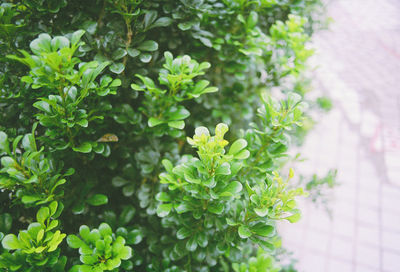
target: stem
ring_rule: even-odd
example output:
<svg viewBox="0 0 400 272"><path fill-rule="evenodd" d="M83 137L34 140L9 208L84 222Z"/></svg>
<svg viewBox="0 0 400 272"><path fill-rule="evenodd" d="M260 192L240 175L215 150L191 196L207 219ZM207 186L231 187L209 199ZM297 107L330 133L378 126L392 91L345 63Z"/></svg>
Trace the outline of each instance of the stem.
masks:
<svg viewBox="0 0 400 272"><path fill-rule="evenodd" d="M61 83L59 86L58 90L60 95L62 99L62 102L64 110L64 118L67 119L68 119L67 109L66 104L66 95L63 90L64 82L64 78L61 79ZM66 125L66 129L69 141L73 147L75 146L74 142L74 138L71 130L69 126L68 128L68 125Z"/></svg>
<svg viewBox="0 0 400 272"><path fill-rule="evenodd" d="M131 19L125 19L125 23L127 28L127 32L125 46L125 48L127 51L132 41L133 32L132 30L131 23ZM127 61L128 58L128 55L125 55L123 59L123 64L125 68Z"/></svg>
<svg viewBox="0 0 400 272"><path fill-rule="evenodd" d="M103 1L103 5L100 13L99 16L97 23L97 27L100 29L103 23L102 20L104 16L105 12L106 2L105 0Z"/></svg>

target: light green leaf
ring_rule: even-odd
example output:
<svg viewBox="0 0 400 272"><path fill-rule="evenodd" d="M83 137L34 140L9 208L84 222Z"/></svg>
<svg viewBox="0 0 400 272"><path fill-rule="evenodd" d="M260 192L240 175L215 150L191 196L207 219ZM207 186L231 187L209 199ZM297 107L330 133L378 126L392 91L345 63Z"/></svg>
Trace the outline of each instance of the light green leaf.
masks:
<svg viewBox="0 0 400 272"><path fill-rule="evenodd" d="M42 199L41 198L40 196L30 195L24 195L21 199L21 201L25 204L29 204L35 202Z"/></svg>
<svg viewBox="0 0 400 272"><path fill-rule="evenodd" d="M45 221L50 217L50 209L47 207L41 207L37 213L36 217L38 222L43 225L45 225Z"/></svg>
<svg viewBox="0 0 400 272"><path fill-rule="evenodd" d="M283 218L285 219L292 223L294 223L300 220L301 219L301 215L300 212L298 212L290 216Z"/></svg>
<svg viewBox="0 0 400 272"><path fill-rule="evenodd" d="M252 234L252 233L248 227L244 225L241 225L238 229L238 233L241 238L244 239L248 238L253 235Z"/></svg>
<svg viewBox="0 0 400 272"><path fill-rule="evenodd" d="M230 175L231 173L230 167L229 163L226 162L224 163L217 168L215 172L215 175Z"/></svg>
<svg viewBox="0 0 400 272"><path fill-rule="evenodd" d="M101 223L99 227L99 231L103 238L104 237L108 235L112 235L112 230L110 226L106 223Z"/></svg>
<svg viewBox="0 0 400 272"><path fill-rule="evenodd" d="M84 245L86 244L79 238L75 235L68 235L67 240L67 245L68 243L69 247L74 248L74 249L79 248Z"/></svg>
<svg viewBox="0 0 400 272"><path fill-rule="evenodd" d="M8 153L10 152L9 147L8 137L7 134L1 131L0 132L0 151L4 151L4 152Z"/></svg>
<svg viewBox="0 0 400 272"><path fill-rule="evenodd" d="M172 121L168 122L168 126L174 128L179 129L183 129L185 126L185 122L181 120L179 121Z"/></svg>
<svg viewBox="0 0 400 272"><path fill-rule="evenodd" d="M173 165L169 160L165 159L161 161L163 162L162 163L165 169L169 172L171 172L173 168Z"/></svg>
<svg viewBox="0 0 400 272"><path fill-rule="evenodd" d="M172 208L172 204L170 203L166 203L168 204L162 204L158 205L157 210L157 215L160 217L164 217L168 215L171 212Z"/></svg>
<svg viewBox="0 0 400 272"><path fill-rule="evenodd" d="M241 151L243 149L247 146L247 141L243 139L239 139L235 141L231 146L228 153L230 155L234 155Z"/></svg>
<svg viewBox="0 0 400 272"><path fill-rule="evenodd" d="M150 117L148 121L148 126L150 127L154 127L163 123L165 122L161 120L153 117Z"/></svg>
<svg viewBox="0 0 400 272"><path fill-rule="evenodd" d="M76 152L86 153L90 153L92 150L92 146L90 142L86 142L82 143L80 146L76 147L73 147L73 150Z"/></svg>
<svg viewBox="0 0 400 272"><path fill-rule="evenodd" d="M261 217L265 217L268 213L268 208L266 207L262 207L260 208L255 208L254 210L257 215Z"/></svg>
<svg viewBox="0 0 400 272"><path fill-rule="evenodd" d="M21 248L22 246L17 237L13 234L8 234L3 238L2 243L3 248L10 250L15 250Z"/></svg>
<svg viewBox="0 0 400 272"><path fill-rule="evenodd" d="M238 195L238 194L242 189L243 187L241 183L237 181L233 181L229 183L227 187L224 188L222 194L221 192L220 196L233 196Z"/></svg>
<svg viewBox="0 0 400 272"><path fill-rule="evenodd" d="M167 202L171 201L171 199L169 195L167 194L169 193L163 192L159 192L158 194L157 192L156 199L156 200L160 201Z"/></svg>

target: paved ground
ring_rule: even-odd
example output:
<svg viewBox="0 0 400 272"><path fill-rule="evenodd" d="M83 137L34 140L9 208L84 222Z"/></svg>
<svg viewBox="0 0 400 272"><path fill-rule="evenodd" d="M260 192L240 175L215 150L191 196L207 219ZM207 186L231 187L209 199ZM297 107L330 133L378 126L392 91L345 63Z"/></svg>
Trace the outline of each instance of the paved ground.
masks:
<svg viewBox="0 0 400 272"><path fill-rule="evenodd" d="M307 140L303 153L310 160L301 167L302 172L315 172L323 174L330 168L338 168L338 181L341 185L335 190L331 204L333 219L329 218L325 212L309 203L304 204L302 221L294 225L282 225L285 235L284 245L294 252L294 256L299 259L299 271L312 272L344 272L348 271L365 272L379 271L390 272L400 272L400 0L335 0L329 6L329 15L336 21L330 26L331 31L324 31L318 34L314 42L319 52L315 60L321 65L316 72L317 86L333 98L336 108L325 116L320 117L319 124Z"/></svg>

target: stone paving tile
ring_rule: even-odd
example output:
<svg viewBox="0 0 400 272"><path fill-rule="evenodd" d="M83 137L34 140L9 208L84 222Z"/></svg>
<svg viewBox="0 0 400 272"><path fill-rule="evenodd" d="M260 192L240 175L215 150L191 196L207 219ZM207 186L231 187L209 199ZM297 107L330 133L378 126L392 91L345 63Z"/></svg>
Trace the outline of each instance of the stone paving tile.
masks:
<svg viewBox="0 0 400 272"><path fill-rule="evenodd" d="M328 11L335 21L331 26L331 30L318 33L315 40L318 55L313 60L318 68L315 73L318 88L331 97L336 107L328 115L316 117L318 124L305 143L300 153L308 160L300 166L302 174L318 173L322 175L332 168L338 168L337 180L341 184L335 189L330 205L332 212L331 218L320 209L305 201L300 202L304 219L297 225L283 224L280 227L283 232L283 245L293 252L298 259L298 270L308 272L341 272L345 271L368 272L372 271L393 272L400 272L400 76L400 0L336 0L329 3Z"/></svg>

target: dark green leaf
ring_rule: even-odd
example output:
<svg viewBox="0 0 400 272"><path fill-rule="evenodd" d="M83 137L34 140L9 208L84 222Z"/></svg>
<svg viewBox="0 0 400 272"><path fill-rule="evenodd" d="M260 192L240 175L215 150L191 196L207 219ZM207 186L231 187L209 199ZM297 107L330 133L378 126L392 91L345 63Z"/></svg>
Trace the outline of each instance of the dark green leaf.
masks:
<svg viewBox="0 0 400 272"><path fill-rule="evenodd" d="M121 74L125 69L125 67L123 63L114 63L109 67L110 71L116 74Z"/></svg>
<svg viewBox="0 0 400 272"><path fill-rule="evenodd" d="M102 194L96 194L94 195L93 195L86 200L87 203L93 206L97 206L104 205L108 203L108 197Z"/></svg>
<svg viewBox="0 0 400 272"><path fill-rule="evenodd" d="M182 239L181 240L186 238L190 236L192 232L191 230L184 227L182 228L181 228L177 231L176 235L178 239Z"/></svg>
<svg viewBox="0 0 400 272"><path fill-rule="evenodd" d="M145 41L138 46L138 49L144 51L155 51L158 49L158 45L157 42L156 42L152 40L148 40L146 41Z"/></svg>

